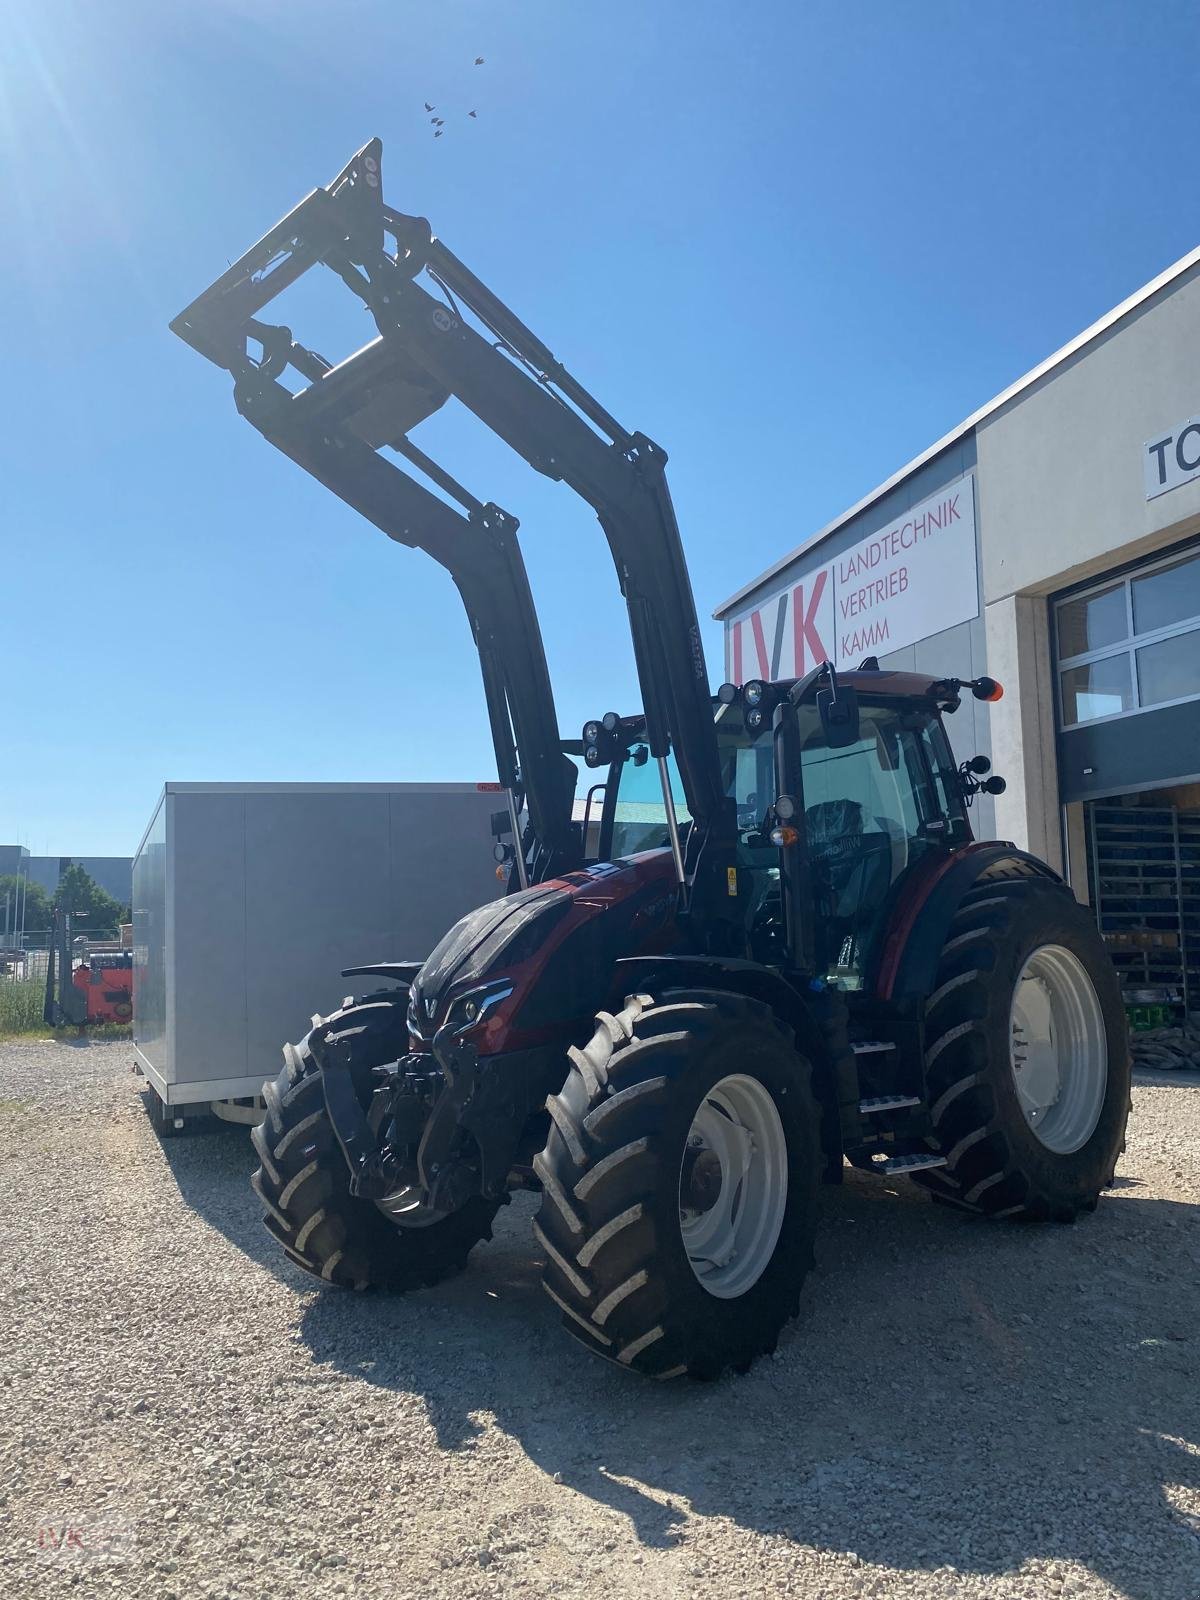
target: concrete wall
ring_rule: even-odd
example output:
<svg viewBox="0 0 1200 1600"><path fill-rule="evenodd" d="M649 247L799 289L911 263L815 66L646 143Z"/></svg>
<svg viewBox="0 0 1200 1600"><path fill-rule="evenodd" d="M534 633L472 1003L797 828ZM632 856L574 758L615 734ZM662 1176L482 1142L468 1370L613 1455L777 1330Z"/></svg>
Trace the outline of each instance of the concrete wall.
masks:
<svg viewBox="0 0 1200 1600"><path fill-rule="evenodd" d="M1190 272L984 422L977 429L981 521L986 531L982 550L985 605L1014 593L1049 593L1102 572L1119 563L1169 545L1200 526L1200 478L1147 502L1142 467L1144 445L1200 411L1200 266Z"/></svg>
<svg viewBox="0 0 1200 1600"><path fill-rule="evenodd" d="M1064 871L1055 750L1052 668L1049 646L1047 606L1043 600L1011 595L986 607L987 672L999 680L1006 692L1002 700L991 707L992 762L1009 787L994 801L996 836L1011 841L1047 861L1055 870ZM1046 707L1052 708L1047 722Z"/></svg>
<svg viewBox="0 0 1200 1600"><path fill-rule="evenodd" d="M1200 267L1194 268L977 427L978 483L988 670L1006 685L1007 697L993 709L991 723L996 765L1010 786L997 805L998 831L1062 867L1059 772L1048 595L1169 546L1200 528L1200 479L1147 500L1143 464L1146 443L1162 437L1200 410ZM1096 791L1131 786L1145 759L1133 751L1133 732L1149 733L1146 714L1136 719L1137 730L1125 724L1104 725L1130 743L1128 771L1109 784L1097 774ZM1094 756L1082 749L1076 763L1094 764ZM1175 770L1192 775L1198 763L1186 763ZM1073 781L1069 792L1082 793L1085 786Z"/></svg>

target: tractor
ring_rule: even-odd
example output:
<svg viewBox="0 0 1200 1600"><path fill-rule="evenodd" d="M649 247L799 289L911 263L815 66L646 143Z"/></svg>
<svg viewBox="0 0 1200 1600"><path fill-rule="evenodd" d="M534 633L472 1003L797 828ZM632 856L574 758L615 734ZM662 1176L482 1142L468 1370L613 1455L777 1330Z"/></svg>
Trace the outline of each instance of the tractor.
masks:
<svg viewBox="0 0 1200 1600"><path fill-rule="evenodd" d="M381 143L372 140L327 188L317 189L171 324L190 344L233 374L237 408L277 446L397 540L427 549L453 570L475 625L500 769L516 831L521 797L529 816L506 896L462 917L424 961L362 969L387 985L314 1024L264 1091L267 1117L255 1136L266 1225L295 1264L330 1285L403 1288L433 1283L460 1266L515 1189L536 1190L545 1289L568 1331L596 1354L654 1379L745 1371L795 1314L812 1257L819 1183L840 1181L847 1166L909 1178L941 1202L987 1217L1068 1223L1095 1206L1123 1147L1131 1070L1117 981L1092 919L1050 867L1009 843L974 840L969 805L981 788L999 789L983 757L957 763L943 723L967 695L995 699L997 683L822 663L800 679L710 687L689 576L658 444L620 424L419 218L394 211L382 200ZM500 663L536 658L539 704L552 707L530 594L516 567L510 519L477 501L407 436L453 396L548 478L564 482L596 510L627 606L643 710L589 719L579 743L588 769L605 769L598 859L588 862L569 820L569 779L552 717L524 718ZM272 298L317 265L332 271L369 309L378 337L335 366L257 315ZM509 581L486 601L460 576L463 558L500 542ZM378 454L385 445L425 476L440 498Z"/></svg>

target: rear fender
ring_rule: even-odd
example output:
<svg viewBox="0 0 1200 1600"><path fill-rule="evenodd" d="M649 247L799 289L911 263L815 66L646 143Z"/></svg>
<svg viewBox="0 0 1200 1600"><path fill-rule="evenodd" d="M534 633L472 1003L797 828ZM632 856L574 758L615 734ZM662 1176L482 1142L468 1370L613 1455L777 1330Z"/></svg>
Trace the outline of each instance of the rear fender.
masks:
<svg viewBox="0 0 1200 1600"><path fill-rule="evenodd" d="M953 919L965 895L981 881L1036 877L1060 885L1064 894L1071 894L1069 887L1047 864L1007 842L973 843L931 862L928 870L905 885L893 907L879 947L879 960L867 986L876 999L887 1001L926 997L932 990L941 954Z"/></svg>

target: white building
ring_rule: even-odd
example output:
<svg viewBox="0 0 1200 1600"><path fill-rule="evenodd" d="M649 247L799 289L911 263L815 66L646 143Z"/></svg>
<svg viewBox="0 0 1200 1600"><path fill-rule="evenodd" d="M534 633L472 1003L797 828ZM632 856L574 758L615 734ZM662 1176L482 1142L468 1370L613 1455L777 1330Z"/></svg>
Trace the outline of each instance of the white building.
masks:
<svg viewBox="0 0 1200 1600"><path fill-rule="evenodd" d="M976 808L977 832L1012 840L1049 860L1095 908L1129 989L1158 987L1200 1008L1200 255L1197 249L994 399L842 515L732 595L714 614L726 624L726 674L732 679L797 676L825 654L843 666L877 654L882 665L970 677L986 672L1003 683L1006 697L993 706L967 700L950 725L958 756L986 753L1009 786L1005 794Z"/></svg>

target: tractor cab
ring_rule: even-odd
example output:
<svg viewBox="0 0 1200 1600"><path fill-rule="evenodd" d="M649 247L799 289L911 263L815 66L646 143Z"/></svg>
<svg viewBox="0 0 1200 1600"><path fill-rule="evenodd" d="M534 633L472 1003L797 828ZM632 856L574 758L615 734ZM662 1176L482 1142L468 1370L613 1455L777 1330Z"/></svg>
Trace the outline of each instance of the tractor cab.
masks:
<svg viewBox="0 0 1200 1600"><path fill-rule="evenodd" d="M842 714L830 721L829 702L796 680L723 686L713 703L722 782L737 815L732 874L725 877L725 895L739 901L747 958L776 967L802 967L826 983L851 992L869 986L891 910L909 882L930 872L932 862L972 841L968 802L978 788L1001 792L1002 779L977 780L987 758L956 764L942 717L958 706L961 683L868 668L835 676ZM686 858L692 822L673 755L660 766L649 756L644 719L612 716L585 725L582 747L590 765L609 764L601 784L599 858L608 861L671 845L671 812ZM799 849L807 876L807 907L796 906L797 933L803 920L808 959L801 962L789 947L784 895L785 860ZM781 741L774 712L786 704L795 727ZM990 680L979 680L987 695L999 688Z"/></svg>
<svg viewBox="0 0 1200 1600"><path fill-rule="evenodd" d="M941 681L867 670L837 678L842 703L854 709L831 722L827 703L789 682L724 688L716 716L727 791L735 800L738 822L737 871L750 878L748 932L752 960L802 968L842 989L862 990L875 966L888 914L907 881L928 871L931 857L943 857L972 840L963 784L942 720L943 710L958 706L957 692ZM792 940L788 938L784 894L785 877L793 883Z"/></svg>

